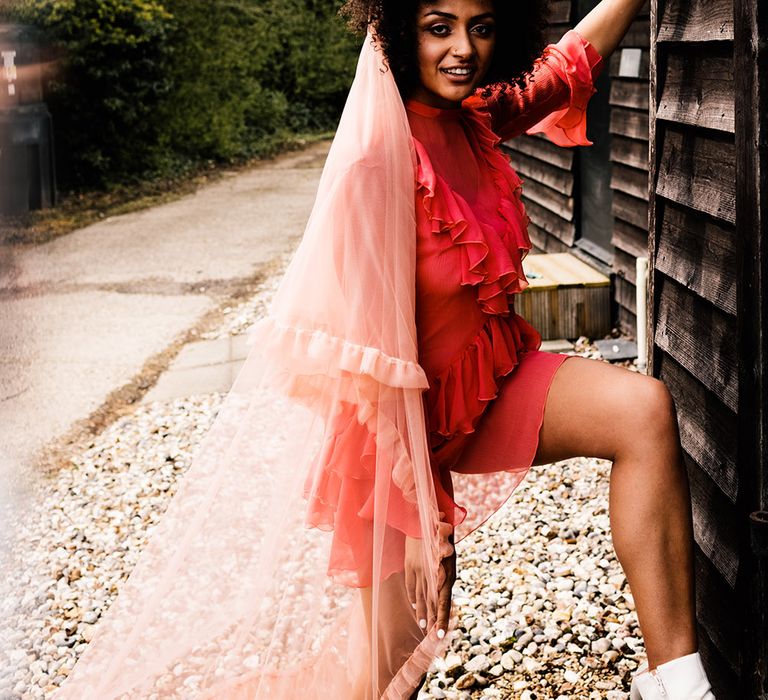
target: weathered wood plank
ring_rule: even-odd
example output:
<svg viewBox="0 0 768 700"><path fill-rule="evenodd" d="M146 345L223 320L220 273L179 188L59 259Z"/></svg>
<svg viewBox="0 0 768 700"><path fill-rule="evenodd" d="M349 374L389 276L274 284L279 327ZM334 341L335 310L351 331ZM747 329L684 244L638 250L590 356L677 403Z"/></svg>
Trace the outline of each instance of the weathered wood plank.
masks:
<svg viewBox="0 0 768 700"><path fill-rule="evenodd" d="M549 233L532 222L528 226L529 237L534 246L542 252L553 253L569 252L571 248L555 236ZM525 270L525 262L523 266Z"/></svg>
<svg viewBox="0 0 768 700"><path fill-rule="evenodd" d="M648 48L650 44L650 28L649 21L644 19L636 19L632 24L620 43L619 47L631 47Z"/></svg>
<svg viewBox="0 0 768 700"><path fill-rule="evenodd" d="M628 336L636 339L637 335L637 319L636 314L627 309L615 300L617 303L617 327L622 335Z"/></svg>
<svg viewBox="0 0 768 700"><path fill-rule="evenodd" d="M545 185L568 197L573 196L574 178L571 172L554 167L543 161L519 152L511 156L511 165L521 176L525 180L524 187L532 188L534 181L536 186Z"/></svg>
<svg viewBox="0 0 768 700"><path fill-rule="evenodd" d="M645 171L647 178L648 166L648 144L646 142L615 135L611 137L611 150L610 154L611 160L615 163L621 163L625 165Z"/></svg>
<svg viewBox="0 0 768 700"><path fill-rule="evenodd" d="M615 107L611 111L609 130L611 134L616 134L630 138L648 141L649 129L649 117L647 112L630 110L625 108Z"/></svg>
<svg viewBox="0 0 768 700"><path fill-rule="evenodd" d="M524 187L524 194L528 201L533 201L566 221L573 221L574 217L574 201L572 197L569 197L540 183L535 186ZM520 171L520 175L523 180L527 180L530 177L524 171Z"/></svg>
<svg viewBox="0 0 768 700"><path fill-rule="evenodd" d="M733 133L734 129L735 110L732 49L730 44L717 43L704 54L698 46L694 49L684 47L668 54L664 87L658 106L657 117L661 119Z"/></svg>
<svg viewBox="0 0 768 700"><path fill-rule="evenodd" d="M611 242L615 247L620 249L635 258L648 256L648 234L647 230L631 225L619 219L615 219L613 232Z"/></svg>
<svg viewBox="0 0 768 700"><path fill-rule="evenodd" d="M697 627L700 655L715 696L720 700L744 700L743 696L739 695L738 686L739 680L733 668L716 646L706 629L700 623Z"/></svg>
<svg viewBox="0 0 768 700"><path fill-rule="evenodd" d="M694 537L696 542L731 588L735 587L737 579L739 560L739 538L734 526L739 519L738 510L724 495L718 487L688 454L684 454L690 489L694 530Z"/></svg>
<svg viewBox="0 0 768 700"><path fill-rule="evenodd" d="M631 81L619 79L615 79L611 81L611 85L609 101L611 105L625 107L640 110L648 110L649 102L648 86L645 82Z"/></svg>
<svg viewBox="0 0 768 700"><path fill-rule="evenodd" d="M615 218L619 219L641 229L647 228L648 222L648 202L626 194L620 191L614 191L612 201L612 212Z"/></svg>
<svg viewBox="0 0 768 700"><path fill-rule="evenodd" d="M649 159L649 182L651 186L648 204L648 220L641 228L648 228L648 278L646 304L646 328L638 330L644 335L647 360L646 372L651 376L658 376L657 359L660 353L656 348L654 337L657 320L656 301L657 297L656 282L658 275L656 270L657 226L656 206L657 200L655 192L658 168L657 119L653 117L649 122L648 137ZM652 39L650 48L649 87L649 112L655 114L660 92L658 71L658 43L656 39L660 21L658 0L652 0L651 4L650 25L652 29Z"/></svg>
<svg viewBox="0 0 768 700"><path fill-rule="evenodd" d="M531 219L531 222L539 227L568 246L573 245L575 238L575 223L572 221L567 221L547 208L542 206L529 198L524 194L523 198L526 210Z"/></svg>
<svg viewBox="0 0 768 700"><path fill-rule="evenodd" d="M668 126L663 136L656 190L658 194L670 200L708 214L723 221L733 224L736 216L735 205L735 150L732 138L713 132L704 133L697 130Z"/></svg>
<svg viewBox="0 0 768 700"><path fill-rule="evenodd" d="M533 222L529 222L527 230L533 247L531 253L535 254L546 252L547 240L550 236Z"/></svg>
<svg viewBox="0 0 768 700"><path fill-rule="evenodd" d="M657 38L657 42L697 42L733 40L734 36L733 5L731 0L668 0L664 5L664 11Z"/></svg>
<svg viewBox="0 0 768 700"><path fill-rule="evenodd" d="M545 29L544 35L546 43L549 44L557 43L567 31L571 28L570 23L559 24L554 24L550 23Z"/></svg>
<svg viewBox="0 0 768 700"><path fill-rule="evenodd" d="M622 277L617 276L614 278L615 292L614 297L617 302L634 314L637 314L636 294L636 290L635 286Z"/></svg>
<svg viewBox="0 0 768 700"><path fill-rule="evenodd" d="M659 357L659 378L666 384L675 401L678 415L681 443L685 450L732 504L736 503L739 485L739 477L737 465L737 415L727 407L707 388L669 354L661 353Z"/></svg>
<svg viewBox="0 0 768 700"><path fill-rule="evenodd" d="M733 672L737 672L741 645L743 644L743 629L741 622L742 601L737 591L732 590L698 545L694 543L694 567L696 586L696 607L698 620L725 663L717 663L710 667L720 673L729 669ZM724 694L715 689L717 699L732 700L745 700L734 693L735 686L731 685ZM715 678L708 673L711 682L715 684Z"/></svg>
<svg viewBox="0 0 768 700"><path fill-rule="evenodd" d="M723 311L732 315L736 315L737 278L736 241L735 232L723 226L710 218L667 202L661 209L660 217L657 258L657 269L715 305Z"/></svg>
<svg viewBox="0 0 768 700"><path fill-rule="evenodd" d="M549 23L555 23L566 24L571 22L572 16L572 10L573 4L571 0L551 0L550 5Z"/></svg>
<svg viewBox="0 0 768 700"><path fill-rule="evenodd" d="M617 276L623 279L634 286L636 286L636 257L617 247L614 252L613 270Z"/></svg>
<svg viewBox="0 0 768 700"><path fill-rule="evenodd" d="M504 143L503 148L514 158L514 153L522 153L548 164L570 172L573 165L574 149L560 147L547 140L533 136L523 135Z"/></svg>
<svg viewBox="0 0 768 700"><path fill-rule="evenodd" d="M675 359L709 389L734 412L738 409L738 361L736 339L736 323L734 319L664 275L658 275L658 315L655 333L656 345Z"/></svg>
<svg viewBox="0 0 768 700"><path fill-rule="evenodd" d="M648 175L647 171L631 168L618 163L614 163L611 172L611 179L610 186L612 190L622 192L647 201L649 192Z"/></svg>
<svg viewBox="0 0 768 700"><path fill-rule="evenodd" d="M650 0L646 0L646 1L637 13L636 18L639 19L644 19L649 20L651 4Z"/></svg>
<svg viewBox="0 0 768 700"><path fill-rule="evenodd" d="M746 496L743 503L745 516L755 510L768 511L768 317L768 242L765 237L768 214L768 14L765 0L734 0L735 27L734 44L735 91L738 97L736 114L737 266L738 289L737 304L739 311L738 337L740 365L740 422L738 434L740 471ZM746 571L743 608L751 613L744 619L743 634L749 642L743 645L741 697L767 697L768 693L768 557L753 556Z"/></svg>

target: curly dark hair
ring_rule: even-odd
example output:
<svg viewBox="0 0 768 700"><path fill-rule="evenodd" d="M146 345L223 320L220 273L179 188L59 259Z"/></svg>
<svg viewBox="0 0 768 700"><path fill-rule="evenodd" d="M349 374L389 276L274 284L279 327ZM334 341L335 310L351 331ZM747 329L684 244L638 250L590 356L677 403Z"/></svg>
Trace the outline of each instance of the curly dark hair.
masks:
<svg viewBox="0 0 768 700"><path fill-rule="evenodd" d="M484 81L486 90L484 96L490 96L489 86L498 84L503 95L509 85L524 87L536 59L540 57L545 43L545 30L549 13L549 0L528 0L518 3L507 0L494 0L496 19L496 46L492 62ZM392 70L401 94L406 98L418 80L416 14L420 6L428 4L428 0L346 0L339 13L347 20L349 28L358 33L365 33L369 25L375 30L383 49L387 63Z"/></svg>

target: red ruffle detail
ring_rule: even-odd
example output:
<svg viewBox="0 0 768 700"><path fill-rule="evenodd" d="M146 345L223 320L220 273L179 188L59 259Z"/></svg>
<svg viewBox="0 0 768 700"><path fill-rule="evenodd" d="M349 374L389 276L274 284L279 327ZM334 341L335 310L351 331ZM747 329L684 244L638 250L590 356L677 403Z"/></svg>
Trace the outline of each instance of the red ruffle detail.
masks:
<svg viewBox="0 0 768 700"><path fill-rule="evenodd" d="M522 186L524 182L512 167L509 156L504 153L499 146L503 140L492 129L492 117L487 111L468 108L463 111L474 123L474 131L482 150L494 182L501 195L498 212L510 228L518 232L518 249L521 263L532 246L528 231L529 218L522 197ZM529 285L526 279L525 284L518 290L513 292L521 291Z"/></svg>
<svg viewBox="0 0 768 700"><path fill-rule="evenodd" d="M372 558L373 526L372 518L366 513L374 496L377 450L375 436L358 419L356 407L352 403L341 402L338 411L330 425L322 446L305 479L303 493L307 503L305 518L305 526L334 532L329 559L329 575L341 575L350 571L360 572L361 577L369 576ZM386 524L402 533L419 536L418 505L405 500L401 490L390 480ZM401 546L384 547L383 571L388 574L402 569ZM386 536L393 537L394 531Z"/></svg>
<svg viewBox="0 0 768 700"><path fill-rule="evenodd" d="M373 555L373 512L377 496L375 480L384 478L390 465L377 465L377 448L375 436L358 419L357 408L351 403L341 402L304 482L303 495L307 501L305 525L334 533L329 556L328 575L346 580L350 572L357 572L356 585L369 585L370 572ZM383 535L389 543L383 549L382 572L385 577L403 568L403 535L420 537L419 511L417 503L406 500L400 488L389 478L389 492L386 498L387 526ZM445 490L433 464L433 474L438 509L446 514L445 521L456 527L467 515L467 510L457 505Z"/></svg>
<svg viewBox="0 0 768 700"><path fill-rule="evenodd" d="M359 419L358 408L348 402L341 402L339 409L329 426L322 447L306 477L304 485L304 496L309 502L306 513L306 524L326 530L335 529L341 539L351 544L359 538L359 531L352 529L348 532L339 529L339 523L352 523L356 517L372 521L369 499L372 493L377 471L376 459L378 453L375 436ZM389 504L397 503L397 507L388 508L390 519L388 523L408 534L418 537L418 520L410 519L410 514L417 514L417 504L405 499L402 491L396 484L394 478L390 478ZM389 464L378 469L394 469L395 465Z"/></svg>
<svg viewBox="0 0 768 700"><path fill-rule="evenodd" d="M502 377L510 373L519 362L519 353L540 348L541 335L520 316L513 313L511 317L490 316L472 343L442 372L432 381L429 389L425 394L427 416L430 429L430 437L433 448L445 441L458 435L472 433L487 404L498 395Z"/></svg>
<svg viewBox="0 0 768 700"><path fill-rule="evenodd" d="M558 43L546 47L540 60L547 60L560 78L569 85L570 101L565 107L552 113L540 122L526 130L528 134L542 133L555 144L567 147L593 145L586 135L587 119L587 105L592 95L596 92L594 81L602 68L602 58L586 40L573 30L569 30Z"/></svg>
<svg viewBox="0 0 768 700"><path fill-rule="evenodd" d="M498 212L505 224L499 230L478 220L470 207L434 170L426 150L418 140L414 139L417 157L417 191L433 234L449 234L454 245L460 246L462 251L461 284L477 286L477 298L482 310L489 314L505 315L509 313L508 294L522 292L529 284L524 274L522 260L531 248L527 228L528 218L521 199L522 182L501 154L491 152L493 135L484 134L483 121L476 119L478 126L476 131L499 193ZM498 158L504 159L504 168L500 166ZM467 109L468 114L475 112Z"/></svg>

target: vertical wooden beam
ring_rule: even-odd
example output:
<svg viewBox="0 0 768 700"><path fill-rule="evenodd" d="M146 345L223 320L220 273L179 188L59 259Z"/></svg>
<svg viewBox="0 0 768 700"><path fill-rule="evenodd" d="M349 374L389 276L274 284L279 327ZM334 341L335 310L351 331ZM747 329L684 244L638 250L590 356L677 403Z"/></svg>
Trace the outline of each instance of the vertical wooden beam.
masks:
<svg viewBox="0 0 768 700"><path fill-rule="evenodd" d="M749 605L745 605L745 626L741 697L768 698L768 556L759 553L755 542L765 535L756 524L750 534L748 517L750 513L768 510L768 242L765 228L768 215L768 76L766 42L768 38L768 7L755 0L734 0L734 64L736 95L736 148L737 168L736 222L738 265L738 290L737 294L739 358L739 407L738 464L741 484L740 495L747 544L743 559L749 592Z"/></svg>
<svg viewBox="0 0 768 700"><path fill-rule="evenodd" d="M646 327L647 366L646 373L652 377L658 374L654 341L657 310L655 300L656 257L658 235L657 228L656 201L656 186L658 165L656 140L657 136L656 118L658 99L657 68L657 40L659 24L659 0L651 0L650 9L650 70L649 93L649 164L648 249L648 283L646 301L647 322Z"/></svg>

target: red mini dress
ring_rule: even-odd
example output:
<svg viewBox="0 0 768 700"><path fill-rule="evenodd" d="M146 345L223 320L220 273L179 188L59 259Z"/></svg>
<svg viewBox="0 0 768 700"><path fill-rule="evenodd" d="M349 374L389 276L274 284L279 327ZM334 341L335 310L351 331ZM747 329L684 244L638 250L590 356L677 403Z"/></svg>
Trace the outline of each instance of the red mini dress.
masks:
<svg viewBox="0 0 768 700"><path fill-rule="evenodd" d="M498 144L521 134L541 132L560 146L591 145L586 136L586 107L604 61L590 44L572 29L556 44L547 46L525 89L513 88L502 98L498 89L485 97L482 88L455 109L438 109L410 99L404 102L418 159L415 177L417 259L416 264L416 319L419 359L430 383L423 397L439 508L454 526L456 543L479 526L506 501L534 462L547 394L556 370L570 355L540 351L541 335L514 309L514 296L529 286L521 263L532 246L527 231L528 218L521 198L522 182ZM328 573L349 581L349 572L358 572L357 585L367 584L370 559L370 517L374 477L375 438L356 421L354 407L348 406L337 416L323 452L321 480L314 482L307 517L308 524L335 532ZM390 567L395 571L402 562L395 551Z"/></svg>

